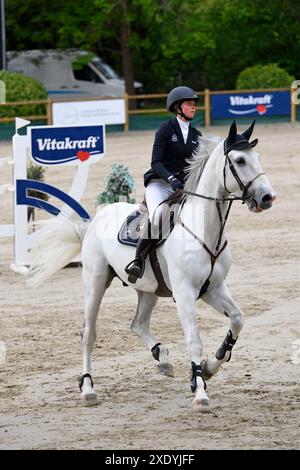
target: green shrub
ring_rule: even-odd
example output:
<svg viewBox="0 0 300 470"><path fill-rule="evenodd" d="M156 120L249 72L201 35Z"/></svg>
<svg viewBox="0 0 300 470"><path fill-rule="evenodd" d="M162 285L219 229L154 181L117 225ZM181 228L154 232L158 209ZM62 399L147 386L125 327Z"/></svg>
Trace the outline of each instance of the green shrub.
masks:
<svg viewBox="0 0 300 470"><path fill-rule="evenodd" d="M274 88L281 88L290 87L292 82L294 81L294 77L288 74L286 71L275 64L268 64L266 65L258 65L244 69L238 76L236 84L236 89L239 90L247 89Z"/></svg>
<svg viewBox="0 0 300 470"><path fill-rule="evenodd" d="M113 164L111 174L106 178L106 182L107 182L105 191L97 195L96 205L113 203L123 201L131 203L135 203L135 199L131 199L130 195L134 188L134 181L131 175L130 175L128 167L120 164Z"/></svg>
<svg viewBox="0 0 300 470"><path fill-rule="evenodd" d="M4 82L6 87L6 102L11 102L27 100L36 100L47 99L47 92L40 82L20 73L4 71L0 71L0 80ZM37 115L46 115L46 105L22 105L20 106L16 106L0 107L0 117L9 117Z"/></svg>
<svg viewBox="0 0 300 470"><path fill-rule="evenodd" d="M39 181L44 181L45 168L39 165L36 165L31 162L27 168L27 179L29 179ZM47 201L49 199L48 194L35 190L28 190L28 195L29 197L33 197ZM34 212L35 208L30 206L28 206L28 221L29 221L31 217L34 221Z"/></svg>
<svg viewBox="0 0 300 470"><path fill-rule="evenodd" d="M44 182L45 168L39 165L36 165L31 162L27 168L27 179L29 179ZM32 197L37 197L44 200L48 200L48 196L46 193L42 193L38 191L32 190L28 190L28 195Z"/></svg>

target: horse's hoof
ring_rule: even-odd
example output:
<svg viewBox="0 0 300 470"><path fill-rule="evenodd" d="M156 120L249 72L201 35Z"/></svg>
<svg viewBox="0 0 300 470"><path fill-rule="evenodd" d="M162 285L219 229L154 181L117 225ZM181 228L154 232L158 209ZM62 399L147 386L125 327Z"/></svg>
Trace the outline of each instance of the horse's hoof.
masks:
<svg viewBox="0 0 300 470"><path fill-rule="evenodd" d="M84 406L96 406L98 403L97 397L96 393L90 393L86 394L81 394L81 399Z"/></svg>
<svg viewBox="0 0 300 470"><path fill-rule="evenodd" d="M165 375L169 377L175 377L174 372L174 370L172 364L168 363L159 363L158 365L158 369L160 373L161 374Z"/></svg>
<svg viewBox="0 0 300 470"><path fill-rule="evenodd" d="M197 399L195 398L192 403L193 408L195 411L199 411L202 413L209 413L210 411L209 404L209 400L207 399Z"/></svg>
<svg viewBox="0 0 300 470"><path fill-rule="evenodd" d="M206 381L207 381L215 374L211 373L208 369L207 362L208 361L204 360L201 362L202 374L202 378Z"/></svg>

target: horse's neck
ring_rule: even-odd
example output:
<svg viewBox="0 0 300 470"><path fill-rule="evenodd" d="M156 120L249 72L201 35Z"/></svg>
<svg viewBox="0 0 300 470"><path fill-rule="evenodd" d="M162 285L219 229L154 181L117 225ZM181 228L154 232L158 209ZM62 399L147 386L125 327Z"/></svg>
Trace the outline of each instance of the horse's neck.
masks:
<svg viewBox="0 0 300 470"><path fill-rule="evenodd" d="M215 249L221 227L220 218L216 203L215 201L210 200L193 196L189 196L183 208L181 216L184 223L203 241L204 241L211 250ZM224 195L224 188L220 185L217 173L216 156L212 155L208 161L201 176L196 189L194 193L214 198L222 198ZM227 210L228 203L220 203L220 210L223 221Z"/></svg>

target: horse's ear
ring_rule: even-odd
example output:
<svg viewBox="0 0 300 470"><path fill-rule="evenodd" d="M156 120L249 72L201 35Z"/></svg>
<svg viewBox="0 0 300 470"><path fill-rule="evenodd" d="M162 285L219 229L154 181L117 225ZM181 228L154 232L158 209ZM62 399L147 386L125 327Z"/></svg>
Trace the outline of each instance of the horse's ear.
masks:
<svg viewBox="0 0 300 470"><path fill-rule="evenodd" d="M254 120L251 125L250 125L248 129L247 129L241 134L249 141L250 138L252 134L254 126L256 121Z"/></svg>
<svg viewBox="0 0 300 470"><path fill-rule="evenodd" d="M237 130L236 121L234 120L231 125L228 136L226 140L227 142L227 146L234 142L237 134Z"/></svg>

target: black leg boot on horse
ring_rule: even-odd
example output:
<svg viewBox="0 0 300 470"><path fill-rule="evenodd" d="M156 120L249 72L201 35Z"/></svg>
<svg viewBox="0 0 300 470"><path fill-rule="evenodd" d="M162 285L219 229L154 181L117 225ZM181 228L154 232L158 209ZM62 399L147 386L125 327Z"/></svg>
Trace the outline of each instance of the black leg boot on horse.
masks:
<svg viewBox="0 0 300 470"><path fill-rule="evenodd" d="M128 282L135 283L138 278L142 278L145 268L145 261L148 253L153 245L157 242L157 238L152 238L151 228L151 224L148 218L142 230L138 244L136 250L136 254L135 259L128 264L125 268L125 272L129 275Z"/></svg>

